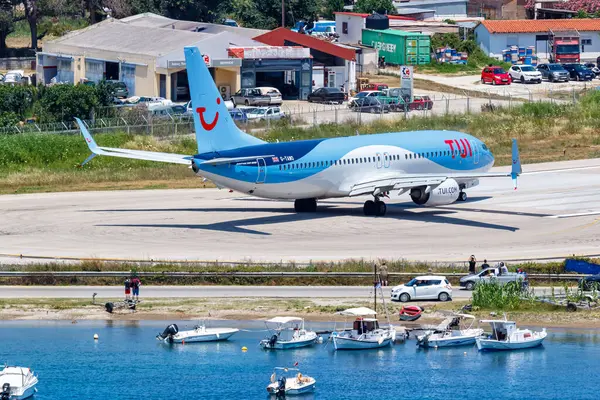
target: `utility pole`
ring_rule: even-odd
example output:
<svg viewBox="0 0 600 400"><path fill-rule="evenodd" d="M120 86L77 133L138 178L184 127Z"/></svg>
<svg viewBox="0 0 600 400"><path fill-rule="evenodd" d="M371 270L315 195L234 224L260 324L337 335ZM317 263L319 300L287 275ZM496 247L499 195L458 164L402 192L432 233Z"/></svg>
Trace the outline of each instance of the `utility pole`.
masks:
<svg viewBox="0 0 600 400"><path fill-rule="evenodd" d="M281 26L284 27L285 27L285 0L282 0L281 5L281 15L282 21Z"/></svg>
<svg viewBox="0 0 600 400"><path fill-rule="evenodd" d="M374 310L376 313L377 309L376 310L377 303L377 285L378 281L377 276L377 267L376 263L373 263L374 277L374 282L373 286L374 290Z"/></svg>

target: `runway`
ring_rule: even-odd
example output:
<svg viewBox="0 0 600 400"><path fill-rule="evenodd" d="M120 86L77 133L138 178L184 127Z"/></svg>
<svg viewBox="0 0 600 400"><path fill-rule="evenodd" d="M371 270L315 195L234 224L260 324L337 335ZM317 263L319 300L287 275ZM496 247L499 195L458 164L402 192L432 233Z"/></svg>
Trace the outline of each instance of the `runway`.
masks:
<svg viewBox="0 0 600 400"><path fill-rule="evenodd" d="M406 194L388 200L388 214L384 217L366 217L362 215L363 198L319 201L319 211L312 214L295 214L292 202L270 201L214 189L95 192L35 194L0 196L0 253L53 256L147 259L165 259L282 261L338 260L353 258L400 258L435 261L464 260L473 253L479 260L539 257L558 257L573 254L597 253L600 243L600 167L600 159L525 166L524 170L533 173L519 178L519 190L513 191L510 178L483 179L481 185L468 191L469 201L436 208L422 208L414 205ZM546 169L561 169L552 173L535 173Z"/></svg>

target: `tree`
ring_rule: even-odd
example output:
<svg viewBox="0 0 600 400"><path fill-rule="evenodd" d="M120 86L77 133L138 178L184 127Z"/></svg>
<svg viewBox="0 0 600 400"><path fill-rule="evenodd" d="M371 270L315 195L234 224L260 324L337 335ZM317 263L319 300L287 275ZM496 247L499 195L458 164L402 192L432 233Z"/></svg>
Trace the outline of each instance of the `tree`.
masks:
<svg viewBox="0 0 600 400"><path fill-rule="evenodd" d="M358 0L354 6L354 11L361 13L370 13L374 12L392 14L396 14L396 9L392 1L393 0Z"/></svg>
<svg viewBox="0 0 600 400"><path fill-rule="evenodd" d="M343 11L345 3L344 0L326 0L325 5L325 16L328 18L334 18L334 13L336 12Z"/></svg>
<svg viewBox="0 0 600 400"><path fill-rule="evenodd" d="M6 45L6 39L9 34L14 31L14 25L15 19L13 9L14 9L12 0L0 0L0 50L5 50L7 46Z"/></svg>
<svg viewBox="0 0 600 400"><path fill-rule="evenodd" d="M62 84L44 88L40 93L39 99L37 106L36 112L41 123L64 121L71 121L76 117L85 119L90 118L92 112L99 104L96 88L91 86L83 85L76 85Z"/></svg>

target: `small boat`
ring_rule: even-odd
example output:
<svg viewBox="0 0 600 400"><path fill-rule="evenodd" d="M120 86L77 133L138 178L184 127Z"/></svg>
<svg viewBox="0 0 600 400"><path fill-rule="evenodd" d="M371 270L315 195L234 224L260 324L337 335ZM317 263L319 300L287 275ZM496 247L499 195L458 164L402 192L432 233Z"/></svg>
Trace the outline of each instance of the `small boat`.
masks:
<svg viewBox="0 0 600 400"><path fill-rule="evenodd" d="M402 321L415 321L419 319L421 317L424 310L422 307L416 306L403 306L399 312L399 319Z"/></svg>
<svg viewBox="0 0 600 400"><path fill-rule="evenodd" d="M304 319L297 317L276 317L264 322L267 328L272 334L268 339L261 339L260 346L265 349L291 349L304 347L313 345L317 341L318 337L317 332L306 330L304 324ZM274 328L268 324L275 324Z"/></svg>
<svg viewBox="0 0 600 400"><path fill-rule="evenodd" d="M279 398L284 398L288 395L299 395L313 392L316 387L316 381L314 378L307 376L303 376L298 368L288 368L276 367L271 377L271 382L267 387L267 392Z"/></svg>
<svg viewBox="0 0 600 400"><path fill-rule="evenodd" d="M16 367L5 366L4 368L0 373L0 400L20 400L29 398L37 392L36 386L38 382L38 379L29 368L14 366Z"/></svg>
<svg viewBox="0 0 600 400"><path fill-rule="evenodd" d="M349 349L347 350L369 349L380 348L391 345L396 340L396 330L390 325L385 328L381 328L378 321L375 317L377 313L375 311L365 307L360 307L338 312L339 315L350 316L357 317L353 324L352 329L332 332L331 336L335 350Z"/></svg>
<svg viewBox="0 0 600 400"><path fill-rule="evenodd" d="M207 328L205 323L203 321L201 325L197 325L191 330L179 331L178 326L174 324L169 325L163 332L162 334L157 335L156 339L171 343L185 343L202 342L223 341L229 339L233 334L237 333L240 329L232 328Z"/></svg>
<svg viewBox="0 0 600 400"><path fill-rule="evenodd" d="M475 321L475 317L471 315L457 313L444 320L436 329L427 331L425 334L417 337L417 345L426 348L432 348L447 347L471 345L475 344L477 338L483 335L483 329L473 328Z"/></svg>
<svg viewBox="0 0 600 400"><path fill-rule="evenodd" d="M491 325L492 329L492 333L486 336L476 338L476 343L479 351L507 350L514 350L531 348L540 346L547 335L546 329L544 327L541 332L537 331L532 331L528 329L518 329L514 321L509 321L505 320L481 320L480 323L487 323Z"/></svg>

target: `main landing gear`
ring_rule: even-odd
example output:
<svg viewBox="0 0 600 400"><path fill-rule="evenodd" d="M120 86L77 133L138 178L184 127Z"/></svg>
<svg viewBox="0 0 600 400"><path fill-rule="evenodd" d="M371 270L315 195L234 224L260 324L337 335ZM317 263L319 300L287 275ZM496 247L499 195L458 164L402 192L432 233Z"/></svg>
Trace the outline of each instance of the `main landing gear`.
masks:
<svg viewBox="0 0 600 400"><path fill-rule="evenodd" d="M468 197L466 192L462 191L459 193L458 200L458 201L462 201L462 202L466 201Z"/></svg>
<svg viewBox="0 0 600 400"><path fill-rule="evenodd" d="M317 203L316 199L312 198L313 199L299 199L295 200L294 205L295 211L299 213L304 212L316 212L317 208Z"/></svg>
<svg viewBox="0 0 600 400"><path fill-rule="evenodd" d="M383 216L386 214L387 208L386 204L377 197L375 197L375 200L369 200L364 203L363 210L365 216Z"/></svg>

